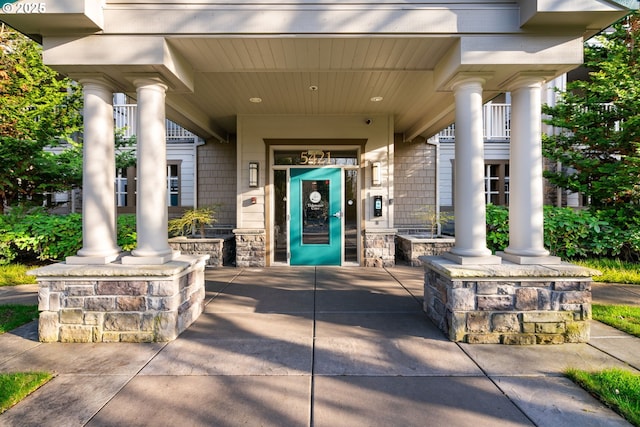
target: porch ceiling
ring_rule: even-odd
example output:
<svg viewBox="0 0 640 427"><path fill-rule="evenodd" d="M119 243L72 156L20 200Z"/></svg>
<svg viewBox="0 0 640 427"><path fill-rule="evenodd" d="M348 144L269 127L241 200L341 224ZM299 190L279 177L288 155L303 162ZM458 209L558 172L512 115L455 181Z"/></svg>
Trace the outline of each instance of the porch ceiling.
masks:
<svg viewBox="0 0 640 427"><path fill-rule="evenodd" d="M194 37L186 36L167 38L169 49L192 69L193 89L185 91L175 90L167 94L168 113L173 120L190 129L204 129L210 133L203 136L224 139L236 132L236 117L245 114L346 114L350 115L389 114L394 117L394 130L410 139L419 135L429 137L453 121L454 109L453 93L445 84L454 74L463 72L484 73L490 77L485 87L484 97L487 101L506 90L505 83L521 72L538 72L548 77L554 77L580 64L580 56L568 55L560 62L556 51L552 62L534 64L529 55L539 55L556 42L550 43L541 37L541 43L527 41L530 52L524 51L516 36L497 40L508 51L495 56L490 43L481 38L465 39L460 37L431 35L419 37L312 37L308 36L286 37ZM468 43L473 43L474 57L466 58L464 51ZM576 38L565 37L575 51ZM261 103L250 102L252 98L261 98ZM371 101L376 97L382 97L380 102ZM513 49L513 55L509 55L508 49ZM199 123L192 118L200 117Z"/></svg>
<svg viewBox="0 0 640 427"><path fill-rule="evenodd" d="M168 40L168 44L179 53L194 69L194 92L185 94L173 93L168 95L168 103L175 105L176 110L192 109L204 112L225 133L235 133L237 114L394 114L396 131L404 132L427 114L430 105L446 94L434 92L434 68L457 41L453 37L428 39L372 38L313 39L309 38L251 39L208 39L176 38ZM249 98L261 98L262 102L253 104ZM383 97L382 101L373 102L372 97Z"/></svg>
<svg viewBox="0 0 640 427"><path fill-rule="evenodd" d="M450 84L452 78L467 73L486 77L483 94L486 101L509 89L509 82L522 73L534 73L545 78L551 78L574 68L582 62L581 51L582 39L573 34L441 36L370 36L246 36L89 36L81 39L53 38L45 39L45 62L64 74L77 78L98 73L110 79L117 89L136 96L132 82L137 75L153 73L164 79L169 85L166 100L168 118L206 139L228 140L236 131L237 115L254 114L328 115L335 114L381 114L394 116L394 132L404 134L405 140L434 134L454 121L454 99ZM130 48L120 50L112 48L126 43ZM252 103L250 98L260 98L262 102ZM377 103L371 100L375 97L382 98Z"/></svg>

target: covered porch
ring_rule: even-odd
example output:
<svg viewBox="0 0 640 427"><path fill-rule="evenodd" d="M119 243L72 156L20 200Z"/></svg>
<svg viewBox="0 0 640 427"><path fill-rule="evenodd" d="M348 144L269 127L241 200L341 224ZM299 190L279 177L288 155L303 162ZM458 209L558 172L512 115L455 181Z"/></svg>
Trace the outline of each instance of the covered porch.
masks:
<svg viewBox="0 0 640 427"><path fill-rule="evenodd" d="M288 183L304 169L338 168L336 189L344 190L347 171L355 171L353 198L339 198L325 217L337 225L334 236L345 235L347 206L352 206L358 264L386 266L393 250L396 222L393 215L403 206L394 193L395 150L401 145L424 141L455 121L455 245L446 256L456 266L492 266L561 265L543 246L543 217L540 90L543 83L582 64L582 42L627 13L626 1L468 1L445 5L430 1L357 3L295 2L284 5L269 1L228 5L224 2L133 3L88 1L50 4L39 14L20 14L7 7L0 18L43 43L45 63L80 82L84 91L83 248L64 265L85 271L87 285L98 283L103 270L117 264L125 288L130 290L145 270L161 271L174 263L186 262L181 272L168 272L165 280L178 283L173 295L180 295L181 277L190 275L192 266L202 266L202 259L186 260L167 243L166 144L165 120L169 118L211 144L232 145L225 170L234 176L230 185L217 187L234 222L236 242L242 244L252 267L273 265L277 243L277 182ZM483 104L506 90L512 93L511 115L510 244L503 254L492 254L486 245L483 146ZM126 92L137 100L137 248L124 254L116 243L114 187L113 92ZM40 269L38 276L43 284L43 311L62 324L64 310L74 309L86 328L96 321L93 307L68 307L78 279ZM315 155L326 147L348 153L332 163L317 163ZM290 145L296 156L291 164L277 164L274 159ZM345 243L336 246L338 266L345 264ZM453 273L429 262L432 270L446 277ZM286 262L290 263L293 241L288 241ZM293 216L288 196L286 200L286 219ZM301 189L306 181L325 182L323 178L300 179ZM178 333L189 325L175 324ZM189 307L201 307L196 299Z"/></svg>

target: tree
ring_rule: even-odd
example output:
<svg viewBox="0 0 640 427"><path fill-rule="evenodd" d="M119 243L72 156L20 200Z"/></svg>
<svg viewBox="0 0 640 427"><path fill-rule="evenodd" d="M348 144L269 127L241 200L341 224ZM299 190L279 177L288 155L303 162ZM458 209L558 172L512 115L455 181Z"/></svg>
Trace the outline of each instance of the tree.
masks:
<svg viewBox="0 0 640 427"><path fill-rule="evenodd" d="M70 80L62 77L43 64L41 49L39 45L0 23L0 165L0 212L4 212L4 207L22 200L37 200L43 193L63 190L77 184L79 175L72 155L57 156L43 149L72 141L72 136L80 130L82 121L80 113L82 106L81 89Z"/></svg>
<svg viewBox="0 0 640 427"><path fill-rule="evenodd" d="M546 177L555 185L587 196L594 208L605 208L640 203L640 14L635 12L595 38L585 43L585 65L589 71L589 79L569 82L557 106L543 106L543 113L550 117L544 121L559 130L556 134L543 136L543 154L549 159L562 164L564 169L546 173Z"/></svg>

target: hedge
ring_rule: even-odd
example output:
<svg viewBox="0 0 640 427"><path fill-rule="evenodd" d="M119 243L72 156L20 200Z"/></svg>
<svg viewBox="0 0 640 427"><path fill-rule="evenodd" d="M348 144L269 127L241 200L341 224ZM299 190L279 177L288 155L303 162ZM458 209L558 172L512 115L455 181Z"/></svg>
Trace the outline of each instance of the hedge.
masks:
<svg viewBox="0 0 640 427"><path fill-rule="evenodd" d="M554 255L567 259L576 259L596 257L616 258L626 261L638 261L640 257L640 207L632 205L625 205L603 210L560 208L548 206L544 207L544 240L545 246ZM487 245L493 252L504 250L508 244L508 208L491 205L487 205Z"/></svg>
<svg viewBox="0 0 640 427"><path fill-rule="evenodd" d="M544 207L544 244L552 253L565 259L576 259L594 257L606 257L635 262L640 259L640 207L633 205L626 205L606 210L599 210ZM47 213L42 210L27 213L19 209L13 209L10 213L0 216L0 265L9 263L15 260L27 261L32 260L61 260L68 256L76 254L82 246L82 219L80 214L56 215ZM493 252L503 250L508 246L508 210L504 207L487 205L487 245ZM117 233L118 245L124 250L131 250L136 246L135 214L119 215Z"/></svg>
<svg viewBox="0 0 640 427"><path fill-rule="evenodd" d="M43 260L61 260L68 256L76 254L82 246L82 218L80 214L57 215L47 213L42 210L27 213L18 208L5 215L0 215L0 265L8 264L15 260L28 261ZM118 244L124 250L130 250L134 248L136 243L135 214L118 216L117 233Z"/></svg>

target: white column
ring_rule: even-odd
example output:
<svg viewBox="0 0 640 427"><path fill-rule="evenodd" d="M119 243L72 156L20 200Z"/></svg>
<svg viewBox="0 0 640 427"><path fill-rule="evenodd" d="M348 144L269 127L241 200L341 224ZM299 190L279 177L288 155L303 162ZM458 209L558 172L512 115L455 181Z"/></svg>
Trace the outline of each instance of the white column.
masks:
<svg viewBox="0 0 640 427"><path fill-rule="evenodd" d="M83 114L84 118L83 149L83 191L82 206L83 246L75 256L67 257L66 264L107 264L118 258L121 249L117 246L115 190L115 154L114 139L113 94L111 89L105 81L96 77L95 79L80 79L83 89L84 103Z"/></svg>
<svg viewBox="0 0 640 427"><path fill-rule="evenodd" d="M501 255L504 259L521 264L558 264L561 258L549 256L549 252L544 248L543 185L543 171L541 129L541 96L542 78L530 76L517 81L516 88L512 90L510 164L509 215L509 245Z"/></svg>
<svg viewBox="0 0 640 427"><path fill-rule="evenodd" d="M500 264L500 258L492 255L486 244L486 215L484 181L483 120L482 114L483 110L482 87L484 79L476 77L467 77L459 80L453 84L456 110L455 117L454 213L455 219L455 245L446 257L461 264Z"/></svg>
<svg viewBox="0 0 640 427"><path fill-rule="evenodd" d="M128 257L123 258L123 264L163 264L175 258L179 253L173 252L168 243L167 230L168 220L167 187L166 137L165 118L165 95L167 86L157 79L151 78L137 79L133 82L137 89L137 199L136 206L137 246Z"/></svg>

